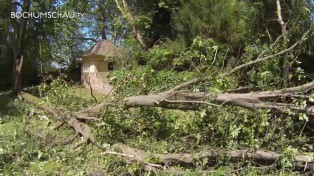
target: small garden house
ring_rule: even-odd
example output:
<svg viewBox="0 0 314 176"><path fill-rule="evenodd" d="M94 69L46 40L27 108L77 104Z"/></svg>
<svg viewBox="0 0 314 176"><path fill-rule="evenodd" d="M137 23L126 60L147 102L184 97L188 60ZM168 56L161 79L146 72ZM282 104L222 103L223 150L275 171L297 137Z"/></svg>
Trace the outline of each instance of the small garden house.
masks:
<svg viewBox="0 0 314 176"><path fill-rule="evenodd" d="M86 87L102 93L110 93L115 88L111 85L109 85L109 80L108 76L111 71L119 69L120 65L119 61L122 56L122 48L117 46L112 42L108 40L101 40L96 43L90 50L86 52L83 56L81 71L82 72L81 77L82 84Z"/></svg>

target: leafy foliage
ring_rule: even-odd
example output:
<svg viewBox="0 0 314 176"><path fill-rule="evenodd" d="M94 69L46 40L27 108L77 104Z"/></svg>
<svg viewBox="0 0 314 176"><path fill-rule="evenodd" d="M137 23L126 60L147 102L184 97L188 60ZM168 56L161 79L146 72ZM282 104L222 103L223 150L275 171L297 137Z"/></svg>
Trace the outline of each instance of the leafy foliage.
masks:
<svg viewBox="0 0 314 176"><path fill-rule="evenodd" d="M81 109L86 106L93 103L95 101L88 90L84 90L82 91L78 89L75 88L75 84L70 82L70 83L66 82L63 77L58 77L58 78L54 80L49 84L51 85L44 84L44 83L38 86L37 86L39 94L39 95L42 99L42 103L48 103L56 106L60 106L63 107L68 110L72 110L72 111ZM98 99L101 99L102 95L101 97L98 93Z"/></svg>
<svg viewBox="0 0 314 176"><path fill-rule="evenodd" d="M238 22L241 18L241 9L245 9L244 3L237 3L237 1L231 0L225 0L221 1L213 0L198 0L194 1L181 1L182 5L178 13L175 18L177 29L184 37L187 42L191 44L193 38L199 35L202 35L202 37L210 37L214 38L219 41L230 42L231 44L239 42L239 34L235 32L241 32L238 25Z"/></svg>
<svg viewBox="0 0 314 176"><path fill-rule="evenodd" d="M173 86L190 79L198 74L191 72L174 72L165 70L161 71L155 71L152 67L148 66L139 66L131 72L127 70L121 70L112 72L110 76L111 83L117 87L116 91L118 95L123 97L133 95L156 93L166 90Z"/></svg>

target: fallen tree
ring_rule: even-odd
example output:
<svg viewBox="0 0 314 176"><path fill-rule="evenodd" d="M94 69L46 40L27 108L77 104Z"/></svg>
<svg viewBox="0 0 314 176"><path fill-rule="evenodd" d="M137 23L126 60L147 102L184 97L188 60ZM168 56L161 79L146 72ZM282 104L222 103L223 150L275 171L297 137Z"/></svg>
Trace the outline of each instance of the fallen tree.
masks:
<svg viewBox="0 0 314 176"><path fill-rule="evenodd" d="M298 103L286 102L280 101L284 98L309 99L308 93L314 89L314 81L298 86L271 91L256 91L244 93L220 92L193 92L190 88L196 85L207 81L208 77L205 74L201 77L192 79L160 93L149 95L139 95L127 97L117 102L106 102L100 103L76 112L65 111L61 112L51 105L45 104L40 104L39 98L33 96L25 92L20 92L20 96L26 101L52 114L56 120L69 125L75 130L75 133L83 136L85 140L83 142L89 141L101 148L106 150L104 154L110 154L119 155L143 163L149 168L162 169L166 166L180 163L193 164L195 160L200 160L204 158L208 158L214 161L221 157L226 157L235 161L242 160L246 160L270 162L274 162L280 159L284 155L280 153L260 150L253 151L248 149L228 151L218 150L208 151L191 154L192 153L172 154L161 154L149 153L124 145L119 145L120 152L111 151L103 148L101 144L97 142L92 132L92 128L85 123L84 120L91 120L98 121L101 119L93 117L104 108L115 108L117 104L127 108L134 107L162 107L167 108L171 105L198 105L213 106L221 108L224 106L238 106L253 111L260 109L267 109L276 110L282 113L303 113L313 117L314 113L313 106L304 106ZM304 34L300 40L289 47L273 54L269 54L272 47L281 40L282 36L278 37L276 41L266 50L261 53L255 60L245 63L234 68L230 72L214 75L217 77L222 77L229 76L242 69L255 64L280 56L289 52L302 43L307 37L310 31ZM305 169L303 170L313 169L314 160L313 159L313 153L294 156L293 160L296 166ZM145 160L150 157L158 158L158 162L150 163Z"/></svg>
<svg viewBox="0 0 314 176"><path fill-rule="evenodd" d="M166 171L170 166L181 165L194 165L196 161L201 160L205 158L209 159L209 164L217 163L218 158L224 158L229 159L233 162L236 162L246 160L254 161L255 163L264 164L266 163L271 164L281 159L283 154L275 152L260 150L253 151L249 149L227 151L223 149L219 149L208 151L204 151L196 153L177 153L167 154L149 153L142 150L139 150L123 144L118 144L113 148L118 148L119 152L112 151L105 148L98 142L95 139L90 126L79 120L83 119L93 120L81 116L83 113L94 112L99 109L100 105L104 106L106 103L90 107L85 110L74 113L66 111L61 112L57 110L52 106L44 103L45 104L40 103L40 99L25 92L21 92L20 95L25 101L34 105L52 114L54 118L58 121L66 123L74 129L76 134L84 137L84 141L82 143L90 141L97 146L105 150L104 154L118 155L126 158L132 161L143 163L148 170L162 169ZM296 167L301 168L304 170L314 170L314 153L308 153L303 155L297 155L293 157L293 161ZM154 163L149 161L149 158L154 159ZM72 142L73 138L70 139Z"/></svg>

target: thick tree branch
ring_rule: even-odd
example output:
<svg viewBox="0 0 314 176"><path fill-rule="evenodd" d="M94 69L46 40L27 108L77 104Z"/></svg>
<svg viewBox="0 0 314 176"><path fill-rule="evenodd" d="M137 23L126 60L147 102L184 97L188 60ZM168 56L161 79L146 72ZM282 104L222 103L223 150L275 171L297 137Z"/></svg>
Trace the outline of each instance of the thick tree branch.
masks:
<svg viewBox="0 0 314 176"><path fill-rule="evenodd" d="M252 110L261 109L276 109L285 112L289 109L296 112L300 112L305 113L309 115L314 115L313 106L303 107L299 105L293 104L278 104L278 102L274 102L267 100L267 98L284 97L290 97L297 96L296 93L305 92L309 91L314 89L314 81L303 85L280 90L272 91L265 91L245 93L216 93L194 92L186 92L182 93L178 89L183 88L194 83L199 80L195 79L194 80L184 83L174 88L164 92L154 95L143 95L128 97L124 99L125 105L128 107L139 106L162 107L166 107L173 104L184 104L188 105L195 104L205 104L211 106L221 106L228 105L237 106Z"/></svg>
<svg viewBox="0 0 314 176"><path fill-rule="evenodd" d="M157 167L160 167L161 165L170 166L178 164L185 164L194 165L195 161L201 160L208 157L210 163L216 163L218 158L222 158L225 157L229 158L233 162L237 162L241 160L249 160L256 163L264 165L265 164L271 164L283 157L283 154L274 152L266 151L262 150L252 151L248 149L228 151L221 149L219 150L205 151L197 153L182 153L164 154L148 153L144 151L140 150L124 145L119 145L120 152L106 151L104 154L108 155L109 154L119 155L125 157L134 159L140 162L146 161L149 158L155 158L155 163ZM304 169L305 170L313 170L314 162L314 158L313 160L314 153L309 153L307 154L294 156L293 160L296 166Z"/></svg>

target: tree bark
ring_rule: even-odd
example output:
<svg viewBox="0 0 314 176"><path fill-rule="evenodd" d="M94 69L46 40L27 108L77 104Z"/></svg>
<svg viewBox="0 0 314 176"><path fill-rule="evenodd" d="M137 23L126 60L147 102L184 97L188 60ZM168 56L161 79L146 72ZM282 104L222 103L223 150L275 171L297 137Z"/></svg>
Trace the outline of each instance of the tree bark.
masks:
<svg viewBox="0 0 314 176"><path fill-rule="evenodd" d="M261 150L252 151L248 149L227 151L223 149L219 149L208 151L204 151L197 153L178 153L166 154L150 153L124 145L118 145L118 148L121 150L118 152L107 151L103 153L107 155L110 154L119 155L131 159L133 159L139 162L143 162L150 158L156 158L157 161L153 164L161 164L167 166L171 166L179 164L182 165L194 165L195 161L199 161L203 159L208 158L208 164L217 163L217 159L224 157L231 159L231 162L239 162L239 160L249 160L258 164L264 165L268 164L272 164L276 161L283 157L283 154L269 151ZM313 170L314 162L313 157L314 153L309 153L303 155L299 154L293 157L293 161L297 167L302 168L305 170Z"/></svg>
<svg viewBox="0 0 314 176"><path fill-rule="evenodd" d="M13 76L13 90L18 92L22 89L21 78L21 68L22 66L24 53L25 37L27 25L28 20L22 17L19 22L17 19L11 19L13 25L14 33L14 47L13 45L14 57ZM22 12L28 12L30 8L30 4L31 0L24 0L22 7ZM18 8L14 7L13 7L14 13L17 9ZM18 59L17 58L21 57L21 59L16 60Z"/></svg>
<svg viewBox="0 0 314 176"><path fill-rule="evenodd" d="M292 97L297 97L297 93L303 93L314 89L314 81L300 86L280 90L272 91L265 91L245 93L227 93L185 92L177 90L172 89L155 95L143 95L128 97L124 99L125 105L128 107L142 106L157 107L166 107L170 105L180 104L183 105L199 104L203 104L211 106L223 106L227 105L236 106L242 107L250 110L265 109L271 109L278 110L285 113L289 110L300 113L305 113L309 115L314 115L314 106L301 107L301 105L276 102L270 100L273 98ZM305 96L298 96L302 98Z"/></svg>
<svg viewBox="0 0 314 176"><path fill-rule="evenodd" d="M104 0L102 0L99 5L100 11L99 17L98 21L100 21L100 31L102 39L105 40L107 39L106 30L106 5L107 1L106 3Z"/></svg>
<svg viewBox="0 0 314 176"><path fill-rule="evenodd" d="M20 92L22 89L21 72L21 70L23 63L23 55L21 56L16 59L15 60L14 65L15 69L14 74L14 91L16 92Z"/></svg>
<svg viewBox="0 0 314 176"><path fill-rule="evenodd" d="M276 0L277 14L277 19L281 27L281 30L283 38L283 43L284 47L286 47L288 42L287 33L288 35L287 28L287 24L284 22L282 14L282 9L281 5L280 0ZM288 59L289 57L286 53L285 55L281 57L279 61L279 65L281 69L282 72L283 82L284 87L287 87L289 83L289 61Z"/></svg>

